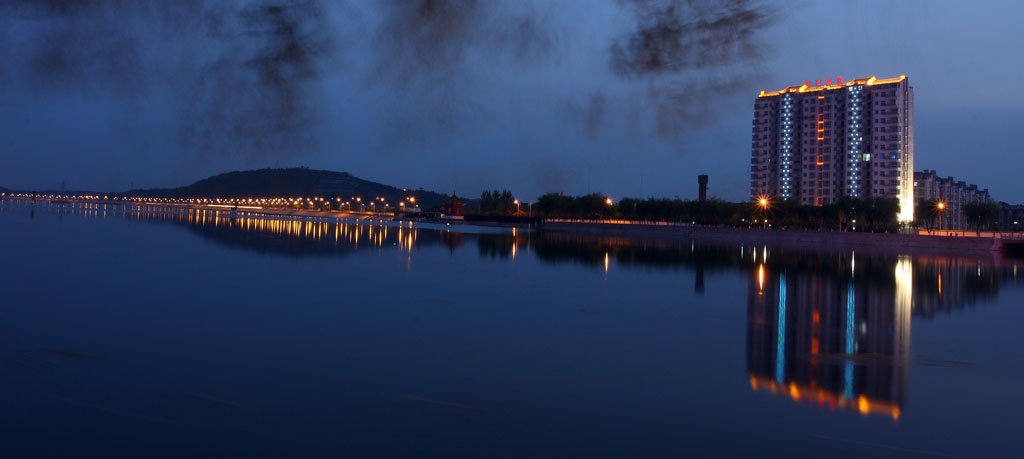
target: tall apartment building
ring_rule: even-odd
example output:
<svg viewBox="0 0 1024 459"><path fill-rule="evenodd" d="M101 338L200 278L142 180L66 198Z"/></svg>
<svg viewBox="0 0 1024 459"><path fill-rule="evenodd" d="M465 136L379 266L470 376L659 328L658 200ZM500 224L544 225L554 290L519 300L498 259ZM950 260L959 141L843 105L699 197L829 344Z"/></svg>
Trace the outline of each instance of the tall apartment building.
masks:
<svg viewBox="0 0 1024 459"><path fill-rule="evenodd" d="M980 189L977 185L955 180L953 177L940 178L934 170L926 170L914 173L914 181L915 197L919 199L941 201L945 204L945 208L942 225L943 229L973 229L973 224L967 220L963 213L962 205L970 203L979 202L992 202L988 189Z"/></svg>
<svg viewBox="0 0 1024 459"><path fill-rule="evenodd" d="M775 199L792 200L805 205L826 205L844 196L860 197L896 197L900 204L899 221L913 220L914 96L906 76L891 79L864 78L848 81L827 79L824 85L819 80L770 92L761 91L754 104L750 190L752 200L764 195Z"/></svg>

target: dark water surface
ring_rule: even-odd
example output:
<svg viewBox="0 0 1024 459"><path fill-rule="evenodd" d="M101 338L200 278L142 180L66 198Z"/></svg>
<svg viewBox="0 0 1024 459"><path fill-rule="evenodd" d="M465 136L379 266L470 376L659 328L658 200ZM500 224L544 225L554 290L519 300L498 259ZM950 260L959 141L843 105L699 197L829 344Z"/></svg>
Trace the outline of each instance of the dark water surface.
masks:
<svg viewBox="0 0 1024 459"><path fill-rule="evenodd" d="M4 456L138 457L249 456L586 456L1009 457L1022 455L1024 363L1021 262L990 256L880 256L687 243L587 238L499 229L477 234L427 228L248 218L212 212L136 213L114 206L7 202L0 204L0 403Z"/></svg>

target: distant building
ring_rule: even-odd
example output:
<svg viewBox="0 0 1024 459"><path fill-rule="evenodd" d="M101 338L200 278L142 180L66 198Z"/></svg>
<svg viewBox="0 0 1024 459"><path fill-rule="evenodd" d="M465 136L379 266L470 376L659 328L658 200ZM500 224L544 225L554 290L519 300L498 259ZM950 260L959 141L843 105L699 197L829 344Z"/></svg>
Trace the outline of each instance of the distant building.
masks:
<svg viewBox="0 0 1024 459"><path fill-rule="evenodd" d="M804 205L821 205L833 203L843 196L862 197L896 197L900 204L900 221L912 221L914 204L912 181L914 161L914 93L905 75L891 79L864 78L848 81L827 79L824 85L818 80L772 92L762 91L756 99L754 108L750 186L752 200L762 196L794 201Z"/></svg>
<svg viewBox="0 0 1024 459"><path fill-rule="evenodd" d="M1004 231L1019 231L1024 228L1024 205L1020 204L1014 205L1003 202L999 202L1000 210L1000 229Z"/></svg>
<svg viewBox="0 0 1024 459"><path fill-rule="evenodd" d="M918 199L941 201L945 206L942 225L943 229L972 229L974 225L963 215L963 205L976 202L990 202L991 198L988 189L980 189L974 184L968 184L963 181L958 181L952 177L940 178L935 171L926 169L914 174L914 196Z"/></svg>
<svg viewBox="0 0 1024 459"><path fill-rule="evenodd" d="M463 220L463 209L466 203L458 198L456 194L453 192L452 196L444 201L441 207L442 219Z"/></svg>

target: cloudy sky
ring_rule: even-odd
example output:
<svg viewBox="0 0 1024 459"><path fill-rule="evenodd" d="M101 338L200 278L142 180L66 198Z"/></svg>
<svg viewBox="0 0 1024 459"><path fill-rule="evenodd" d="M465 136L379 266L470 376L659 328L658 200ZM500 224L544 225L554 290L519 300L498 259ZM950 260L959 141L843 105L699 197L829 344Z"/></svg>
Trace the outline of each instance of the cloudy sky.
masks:
<svg viewBox="0 0 1024 459"><path fill-rule="evenodd" d="M751 105L757 93L815 79L908 76L916 94L916 170L929 169L989 188L995 200L1024 203L1024 189L1017 181L1024 162L1017 131L1024 112L1024 93L1014 89L1024 77L1024 63L1019 58L1024 4L1018 2L858 1L679 3L674 11L664 7L671 0L487 1L462 0L356 1L95 1L76 7L63 1L13 1L0 17L0 186L28 189L58 188L63 180L70 189L105 190L178 186L227 170L299 166L344 171L382 183L475 195L485 188L507 188L527 200L549 191L576 193L598 191L615 196L696 197L696 174L709 174L711 195L735 201L747 198Z"/></svg>

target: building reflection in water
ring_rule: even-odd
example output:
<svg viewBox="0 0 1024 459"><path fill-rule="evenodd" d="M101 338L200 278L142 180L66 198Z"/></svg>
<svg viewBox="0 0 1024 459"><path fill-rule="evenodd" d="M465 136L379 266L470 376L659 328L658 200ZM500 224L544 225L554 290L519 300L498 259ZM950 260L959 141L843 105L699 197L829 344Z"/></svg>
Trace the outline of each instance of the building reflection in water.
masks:
<svg viewBox="0 0 1024 459"><path fill-rule="evenodd" d="M883 280L875 271L879 260L873 260L872 272L858 272L856 258L851 254L848 263L836 263L832 271L772 269L763 263L759 265L748 296L747 347L747 368L752 389L789 397L798 402L813 404L825 409L853 409L865 414L880 413L898 419L907 398L912 300L913 271L910 257L902 256L892 261L888 270L889 280Z"/></svg>

